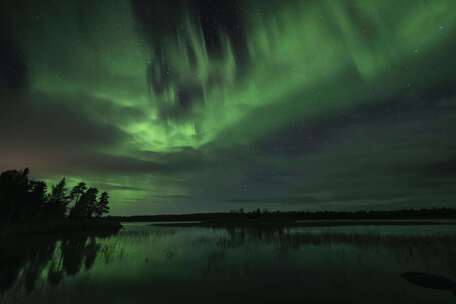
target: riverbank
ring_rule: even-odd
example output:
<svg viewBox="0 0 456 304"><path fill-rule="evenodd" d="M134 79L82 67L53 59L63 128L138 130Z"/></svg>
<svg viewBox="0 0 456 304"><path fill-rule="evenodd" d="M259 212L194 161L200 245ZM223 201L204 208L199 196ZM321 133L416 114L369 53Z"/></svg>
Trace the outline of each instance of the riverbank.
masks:
<svg viewBox="0 0 456 304"><path fill-rule="evenodd" d="M265 222L270 223L310 221L385 221L398 220L405 221L426 220L430 221L441 220L456 220L456 209L444 208L432 208L430 209L415 209L364 211L366 210L356 211L272 211L262 210L244 211L244 210L228 212L218 212L179 214L145 215L119 216L109 216L108 218L122 222L219 222L224 223L231 222L235 223L244 222L252 223Z"/></svg>
<svg viewBox="0 0 456 304"><path fill-rule="evenodd" d="M152 226L186 227L197 227L220 228L236 227L237 228L262 227L275 227L273 228L282 227L286 228L301 227L326 227L349 226L410 226L433 225L456 225L456 220L443 220L439 219L429 220L412 219L404 220L386 220L308 220L296 221L292 220L286 221L268 221L260 220L238 221L206 221L184 222L159 222L149 224Z"/></svg>

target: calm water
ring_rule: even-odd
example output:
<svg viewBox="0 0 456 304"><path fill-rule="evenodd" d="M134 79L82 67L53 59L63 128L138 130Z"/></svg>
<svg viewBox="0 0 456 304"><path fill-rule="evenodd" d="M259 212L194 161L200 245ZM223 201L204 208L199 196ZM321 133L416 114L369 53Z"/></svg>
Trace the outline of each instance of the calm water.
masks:
<svg viewBox="0 0 456 304"><path fill-rule="evenodd" d="M287 303L456 303L456 299L451 290L439 290L420 287L402 278L401 273L413 271L439 275L456 281L456 226L380 226L274 229L215 229L191 227L156 227L143 224L126 224L124 230L115 235L93 236L75 236L57 240L44 237L24 238L0 246L0 303L155 303Z"/></svg>

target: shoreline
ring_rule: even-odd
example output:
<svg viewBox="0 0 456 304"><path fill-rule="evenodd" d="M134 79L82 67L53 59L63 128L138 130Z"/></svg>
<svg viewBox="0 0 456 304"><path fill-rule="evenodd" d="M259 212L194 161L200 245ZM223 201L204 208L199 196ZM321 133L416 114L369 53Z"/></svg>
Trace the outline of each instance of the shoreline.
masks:
<svg viewBox="0 0 456 304"><path fill-rule="evenodd" d="M391 220L386 219L382 220L310 220L288 221L206 221L184 222L161 222L148 223L147 226L170 227L206 227L210 228L239 227L285 227L289 228L300 227L327 227L350 226L415 226L448 225L456 225L456 220L439 219L427 220L414 219L398 220Z"/></svg>

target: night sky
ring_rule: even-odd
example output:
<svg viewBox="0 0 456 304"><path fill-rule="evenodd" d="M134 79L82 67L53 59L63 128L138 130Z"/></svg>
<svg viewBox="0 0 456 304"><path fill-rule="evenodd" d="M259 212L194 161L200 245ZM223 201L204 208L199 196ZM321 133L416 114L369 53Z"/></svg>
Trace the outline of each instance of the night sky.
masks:
<svg viewBox="0 0 456 304"><path fill-rule="evenodd" d="M71 185L81 180L111 194L113 215L227 211L231 209L308 210L343 210L456 207L456 0L323 0L319 1L211 0L180 1L112 0L47 0L35 1L1 0L0 8L0 170L31 167L32 176L53 183L65 175Z"/></svg>

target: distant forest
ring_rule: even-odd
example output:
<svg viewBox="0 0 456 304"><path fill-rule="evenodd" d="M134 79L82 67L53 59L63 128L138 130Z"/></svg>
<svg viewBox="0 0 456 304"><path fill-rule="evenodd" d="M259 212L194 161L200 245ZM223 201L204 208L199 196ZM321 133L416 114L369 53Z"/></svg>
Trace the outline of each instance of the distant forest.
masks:
<svg viewBox="0 0 456 304"><path fill-rule="evenodd" d="M160 221L193 221L216 222L228 222L263 221L267 222L276 221L322 220L384 220L395 219L399 220L422 219L456 219L456 209L444 208L434 208L430 209L410 209L383 211L313 211L270 211L266 209L262 210L258 209L251 211L244 211L244 209L237 210L233 210L229 212L209 213L180 214L158 215L140 215L134 216L112 217L111 218L125 222L132 221L146 222L147 221L153 222Z"/></svg>
<svg viewBox="0 0 456 304"><path fill-rule="evenodd" d="M30 170L27 168L23 170L11 170L5 171L0 174L0 219L3 223L25 221L30 219L34 220L38 218L47 219L80 218L100 217L109 212L109 196L107 192L99 193L98 189L93 187L88 187L84 182L80 182L68 192L65 178L63 178L48 191L48 185L43 181L37 181L29 178Z"/></svg>

